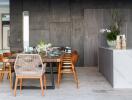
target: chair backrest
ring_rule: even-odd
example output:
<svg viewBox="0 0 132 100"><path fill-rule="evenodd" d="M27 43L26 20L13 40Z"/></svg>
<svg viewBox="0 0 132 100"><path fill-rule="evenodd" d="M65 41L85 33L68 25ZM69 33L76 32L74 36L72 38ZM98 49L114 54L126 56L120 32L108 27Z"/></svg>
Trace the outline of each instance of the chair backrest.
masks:
<svg viewBox="0 0 132 100"><path fill-rule="evenodd" d="M0 58L7 57L11 56L12 55L10 51L11 50L5 49L0 49Z"/></svg>
<svg viewBox="0 0 132 100"><path fill-rule="evenodd" d="M23 71L28 71L32 70L36 68L40 69L39 72L40 70L43 74L45 72L45 68L46 64L43 64L42 60L39 54L18 54L14 65L15 72L20 71L18 72Z"/></svg>
<svg viewBox="0 0 132 100"><path fill-rule="evenodd" d="M65 67L66 68L71 68L73 64L72 62L72 58L71 54L65 54L61 56L61 63L60 63L64 70Z"/></svg>
<svg viewBox="0 0 132 100"><path fill-rule="evenodd" d="M3 62L3 56L4 55L0 54L0 62Z"/></svg>
<svg viewBox="0 0 132 100"><path fill-rule="evenodd" d="M76 64L79 58L79 55L77 51L75 50L73 50L72 53L72 61L74 65Z"/></svg>
<svg viewBox="0 0 132 100"><path fill-rule="evenodd" d="M4 58L5 57L9 57L12 56L12 53L10 52L7 52L3 53Z"/></svg>

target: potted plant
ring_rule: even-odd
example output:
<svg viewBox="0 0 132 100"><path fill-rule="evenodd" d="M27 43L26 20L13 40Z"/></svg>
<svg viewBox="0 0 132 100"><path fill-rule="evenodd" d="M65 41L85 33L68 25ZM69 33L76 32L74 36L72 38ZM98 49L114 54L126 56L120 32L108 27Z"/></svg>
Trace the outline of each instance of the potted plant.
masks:
<svg viewBox="0 0 132 100"><path fill-rule="evenodd" d="M107 40L107 44L111 47L115 47L116 43L116 39L117 35L121 34L120 33L120 30L114 26L112 27L111 28L109 33L108 31L106 36Z"/></svg>
<svg viewBox="0 0 132 100"><path fill-rule="evenodd" d="M116 39L117 35L121 34L120 33L121 21L121 19L119 13L119 11L117 9L113 9L115 10L112 10L112 24L111 24L109 32L108 31L106 36L107 40L107 44L111 47L115 47L116 43Z"/></svg>
<svg viewBox="0 0 132 100"><path fill-rule="evenodd" d="M43 57L47 56L47 49L53 45L50 43L46 44L42 39L38 44L37 46L37 50L39 54Z"/></svg>
<svg viewBox="0 0 132 100"><path fill-rule="evenodd" d="M37 48L38 53L42 56L40 57L44 57L46 55L46 51L45 48L46 50L45 46L45 42L42 40L38 43Z"/></svg>

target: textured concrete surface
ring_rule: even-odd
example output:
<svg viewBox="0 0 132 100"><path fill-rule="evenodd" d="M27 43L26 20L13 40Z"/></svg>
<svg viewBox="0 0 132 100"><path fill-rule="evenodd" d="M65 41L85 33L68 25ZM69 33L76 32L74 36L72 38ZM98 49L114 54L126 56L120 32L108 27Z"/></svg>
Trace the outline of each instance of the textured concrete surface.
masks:
<svg viewBox="0 0 132 100"><path fill-rule="evenodd" d="M40 89L36 90L34 89L30 89L22 90L22 94L20 94L19 88L17 91L17 95L15 98L13 95L13 91L10 91L9 82L6 78L6 77L0 85L0 100L75 100L73 99L80 100L132 100L132 89L112 89L111 85L107 82L105 78L97 71L97 68L93 67L87 67L89 68L83 67L79 67L81 68L77 68L78 76L80 83L80 87L78 90L72 76L64 75L62 80L61 85L59 89L57 88L54 90L46 90L45 92L45 96L41 96L41 91ZM39 81L25 81L24 79L24 85L30 84L35 85L39 85ZM47 78L49 78L48 76Z"/></svg>

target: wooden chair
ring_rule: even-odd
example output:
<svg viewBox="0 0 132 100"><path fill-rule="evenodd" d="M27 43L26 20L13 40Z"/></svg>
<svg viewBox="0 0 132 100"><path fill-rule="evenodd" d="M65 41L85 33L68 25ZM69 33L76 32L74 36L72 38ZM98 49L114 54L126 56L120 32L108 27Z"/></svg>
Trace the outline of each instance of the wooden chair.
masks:
<svg viewBox="0 0 132 100"><path fill-rule="evenodd" d="M74 76L75 81L77 85L77 89L78 87L78 82L77 73L75 67L75 63L76 65L79 56L75 53L71 53L73 54L65 54L61 57L61 61L58 68L58 87L59 87L62 76L62 74L73 74Z"/></svg>
<svg viewBox="0 0 132 100"><path fill-rule="evenodd" d="M6 59L7 57L7 59L12 56L12 53L10 51L6 51L3 53L3 57ZM10 69L12 73L12 66L11 69L7 66L5 66L5 69L8 70ZM8 73L7 78L8 80L10 76L10 75ZM6 64L11 66L11 64L10 63L6 63Z"/></svg>
<svg viewBox="0 0 132 100"><path fill-rule="evenodd" d="M44 81L44 86L46 90L46 81L45 72L46 62L44 65L41 58L39 54L20 54L18 55L17 56L14 66L16 77L16 79L14 91L14 96L16 96L16 92L18 81L19 79L20 81L20 91L21 93L22 85L22 79L39 79L40 81L40 85L42 92L42 96L44 95L43 82L41 81Z"/></svg>
<svg viewBox="0 0 132 100"><path fill-rule="evenodd" d="M11 67L9 63L8 64L8 59L4 58L3 55L0 55L0 61L1 65L0 72L0 80L2 81L5 74L7 73L8 77L10 81L10 87L12 91L12 80Z"/></svg>

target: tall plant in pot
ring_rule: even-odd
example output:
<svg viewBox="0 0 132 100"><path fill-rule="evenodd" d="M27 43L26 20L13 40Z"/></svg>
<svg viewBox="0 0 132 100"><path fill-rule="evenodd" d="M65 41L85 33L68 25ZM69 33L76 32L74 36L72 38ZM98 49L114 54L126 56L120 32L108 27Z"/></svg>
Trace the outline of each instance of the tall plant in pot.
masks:
<svg viewBox="0 0 132 100"><path fill-rule="evenodd" d="M116 43L116 39L117 35L121 34L120 33L121 21L121 19L119 13L120 12L116 9L112 10L112 23L110 27L110 31L106 33L108 34L106 36L107 40L107 44L111 47L115 47Z"/></svg>
<svg viewBox="0 0 132 100"><path fill-rule="evenodd" d="M114 26L112 27L111 28L109 33L108 31L106 36L107 40L107 44L111 47L115 47L116 43L116 39L117 35L121 34L120 33L120 30L118 28L117 30L115 26Z"/></svg>

